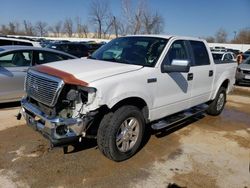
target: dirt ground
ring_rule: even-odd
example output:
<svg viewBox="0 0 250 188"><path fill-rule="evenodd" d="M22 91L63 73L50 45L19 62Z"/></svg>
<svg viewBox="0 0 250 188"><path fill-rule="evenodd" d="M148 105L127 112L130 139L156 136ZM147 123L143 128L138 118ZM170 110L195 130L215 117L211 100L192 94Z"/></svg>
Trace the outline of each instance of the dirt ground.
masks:
<svg viewBox="0 0 250 188"><path fill-rule="evenodd" d="M41 135L25 125L23 120L17 121L14 116L18 113L19 107L9 107L3 104L0 108L0 187L6 188L25 187L34 187L38 188L48 187L57 188L70 187L157 187L175 187L169 185L173 183L176 187L201 188L219 187L222 188L250 188L250 87L237 87L233 93L228 96L228 101L225 109L221 115L217 117L205 116L194 118L183 124L178 128L173 130L167 130L160 132L152 133L148 141L142 149L132 158L124 162L116 163L105 158L99 151L94 140L84 140L84 142L68 154L64 154L61 148L50 150L48 142Z"/></svg>

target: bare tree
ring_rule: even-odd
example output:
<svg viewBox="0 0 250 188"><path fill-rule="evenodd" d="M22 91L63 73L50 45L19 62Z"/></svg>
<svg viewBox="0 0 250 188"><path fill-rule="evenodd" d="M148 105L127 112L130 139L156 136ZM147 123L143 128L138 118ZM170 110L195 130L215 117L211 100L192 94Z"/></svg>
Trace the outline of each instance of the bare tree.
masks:
<svg viewBox="0 0 250 188"><path fill-rule="evenodd" d="M83 37L87 38L88 36L88 31L89 33L88 26L86 24L82 24L81 20L78 16L76 19L77 32L78 36L79 37Z"/></svg>
<svg viewBox="0 0 250 188"><path fill-rule="evenodd" d="M139 34L140 32L142 23L141 22L141 18L143 14L143 9L144 9L142 1L140 1L136 10L133 9L131 5L131 1L129 0L123 0L122 3L122 11L125 18L124 23L126 30L126 34Z"/></svg>
<svg viewBox="0 0 250 188"><path fill-rule="evenodd" d="M5 25L1 25L1 29L0 33L6 35L10 34L9 33L9 28Z"/></svg>
<svg viewBox="0 0 250 188"><path fill-rule="evenodd" d="M46 35L48 31L47 27L48 25L46 22L38 21L35 26L35 28L39 36L42 37Z"/></svg>
<svg viewBox="0 0 250 188"><path fill-rule="evenodd" d="M144 11L143 13L143 17L142 21L144 29L144 33L147 34L158 34L162 32L163 30L163 23L164 25L163 18L156 12L155 14L151 14L150 11Z"/></svg>
<svg viewBox="0 0 250 188"><path fill-rule="evenodd" d="M32 24L29 22L25 20L23 21L24 27L24 34L30 36L34 36L35 34L35 30Z"/></svg>
<svg viewBox="0 0 250 188"><path fill-rule="evenodd" d="M14 23L13 22L9 22L8 26L9 24L9 34L11 35L13 35L17 34L16 29L16 27Z"/></svg>
<svg viewBox="0 0 250 188"><path fill-rule="evenodd" d="M214 43L215 42L215 38L211 36L207 37L205 37L205 40L210 43Z"/></svg>
<svg viewBox="0 0 250 188"><path fill-rule="evenodd" d="M243 28L245 29L241 29L235 37L235 39L231 41L232 43L245 44L250 44L250 28Z"/></svg>
<svg viewBox="0 0 250 188"><path fill-rule="evenodd" d="M6 25L2 25L1 28L1 30L0 30L2 34L11 35L21 34L21 30L20 32L19 27L20 26L18 22L10 22Z"/></svg>
<svg viewBox="0 0 250 188"><path fill-rule="evenodd" d="M105 35L108 31L111 26L110 17L113 17L110 12L109 3L106 1L96 0L92 0L90 7L90 21L96 26L97 34L98 38L101 38L103 33Z"/></svg>
<svg viewBox="0 0 250 188"><path fill-rule="evenodd" d="M146 1L140 0L136 8L137 9L133 9L131 5L131 0L123 0L122 3L122 8L123 14L125 18L124 22L126 33L127 34L151 34L153 33L158 34L162 32L163 31L164 21L162 17L157 11L153 14L151 9L148 8Z"/></svg>
<svg viewBox="0 0 250 188"><path fill-rule="evenodd" d="M67 35L68 37L72 37L73 33L73 23L72 19L68 18L66 20L65 18L64 25L64 31Z"/></svg>
<svg viewBox="0 0 250 188"><path fill-rule="evenodd" d="M60 21L58 22L54 25L49 27L49 31L51 31L53 33L54 37L59 37L62 31L62 22Z"/></svg>
<svg viewBox="0 0 250 188"><path fill-rule="evenodd" d="M222 28L218 30L215 35L216 42L221 43L226 43L227 41L227 37L228 35L226 31L224 31L226 30Z"/></svg>

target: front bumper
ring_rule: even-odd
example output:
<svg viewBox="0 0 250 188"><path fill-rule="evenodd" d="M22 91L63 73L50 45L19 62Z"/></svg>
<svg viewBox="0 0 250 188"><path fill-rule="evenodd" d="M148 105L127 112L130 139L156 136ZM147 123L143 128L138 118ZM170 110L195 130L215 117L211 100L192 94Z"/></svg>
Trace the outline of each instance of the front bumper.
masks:
<svg viewBox="0 0 250 188"><path fill-rule="evenodd" d="M246 83L250 84L250 74L246 74L241 71L242 72L237 72L236 75L236 81L239 83Z"/></svg>
<svg viewBox="0 0 250 188"><path fill-rule="evenodd" d="M52 146L62 146L67 145L77 140L81 136L82 136L84 131L86 127L87 122L80 118L62 118L58 117L52 118L49 117L44 113L36 106L30 103L25 99L27 98L23 98L21 101L22 111L21 109L23 117L26 119L27 126L28 125L32 127L36 130L40 132L43 136L50 140Z"/></svg>

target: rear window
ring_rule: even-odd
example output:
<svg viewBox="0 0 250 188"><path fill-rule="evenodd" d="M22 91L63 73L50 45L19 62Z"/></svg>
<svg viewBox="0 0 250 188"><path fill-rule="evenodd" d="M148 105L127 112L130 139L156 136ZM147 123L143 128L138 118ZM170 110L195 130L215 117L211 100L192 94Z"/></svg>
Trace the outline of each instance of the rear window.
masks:
<svg viewBox="0 0 250 188"><path fill-rule="evenodd" d="M208 65L210 64L208 53L206 47L204 43L200 41L190 41L190 42L192 49L195 61L195 66Z"/></svg>
<svg viewBox="0 0 250 188"><path fill-rule="evenodd" d="M222 55L224 54L216 54L212 53L213 59L216 60L221 60L222 59Z"/></svg>
<svg viewBox="0 0 250 188"><path fill-rule="evenodd" d="M29 46L33 46L32 43L28 42L24 42L20 41L10 40L0 39L0 46L7 45L20 45Z"/></svg>
<svg viewBox="0 0 250 188"><path fill-rule="evenodd" d="M13 40L13 45L19 45L30 46L34 46L32 44L28 42L14 41Z"/></svg>
<svg viewBox="0 0 250 188"><path fill-rule="evenodd" d="M8 40L6 40L0 39L0 46L8 45L12 45L12 41Z"/></svg>

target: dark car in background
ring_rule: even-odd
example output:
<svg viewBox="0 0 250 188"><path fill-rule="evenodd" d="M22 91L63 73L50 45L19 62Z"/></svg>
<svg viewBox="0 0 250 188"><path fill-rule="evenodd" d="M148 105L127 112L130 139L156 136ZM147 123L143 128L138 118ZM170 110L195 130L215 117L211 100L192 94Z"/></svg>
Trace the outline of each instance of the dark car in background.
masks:
<svg viewBox="0 0 250 188"><path fill-rule="evenodd" d="M250 50L248 50L244 52L243 55L243 59L248 59L246 58L250 57Z"/></svg>
<svg viewBox="0 0 250 188"><path fill-rule="evenodd" d="M249 84L250 86L250 56L239 65L238 66L236 74L236 84L240 84L242 83Z"/></svg>
<svg viewBox="0 0 250 188"><path fill-rule="evenodd" d="M78 58L66 53L54 50L35 47L25 46L0 46L0 103L7 102L16 101L20 100L24 93L24 80L28 67L32 66L51 62Z"/></svg>
<svg viewBox="0 0 250 188"><path fill-rule="evenodd" d="M75 42L52 42L45 46L47 48L54 49L65 52L78 57L81 58L81 57L85 57L89 56L89 50L87 46L83 43Z"/></svg>
<svg viewBox="0 0 250 188"><path fill-rule="evenodd" d="M87 46L90 54L91 54L96 50L98 49L106 43L102 43L90 42L80 42Z"/></svg>
<svg viewBox="0 0 250 188"><path fill-rule="evenodd" d="M104 44L102 43L84 42L77 42L59 41L54 41L56 42L51 42L45 46L47 48L59 50L67 53L71 54L80 58L82 57L86 57L90 55L101 46Z"/></svg>

